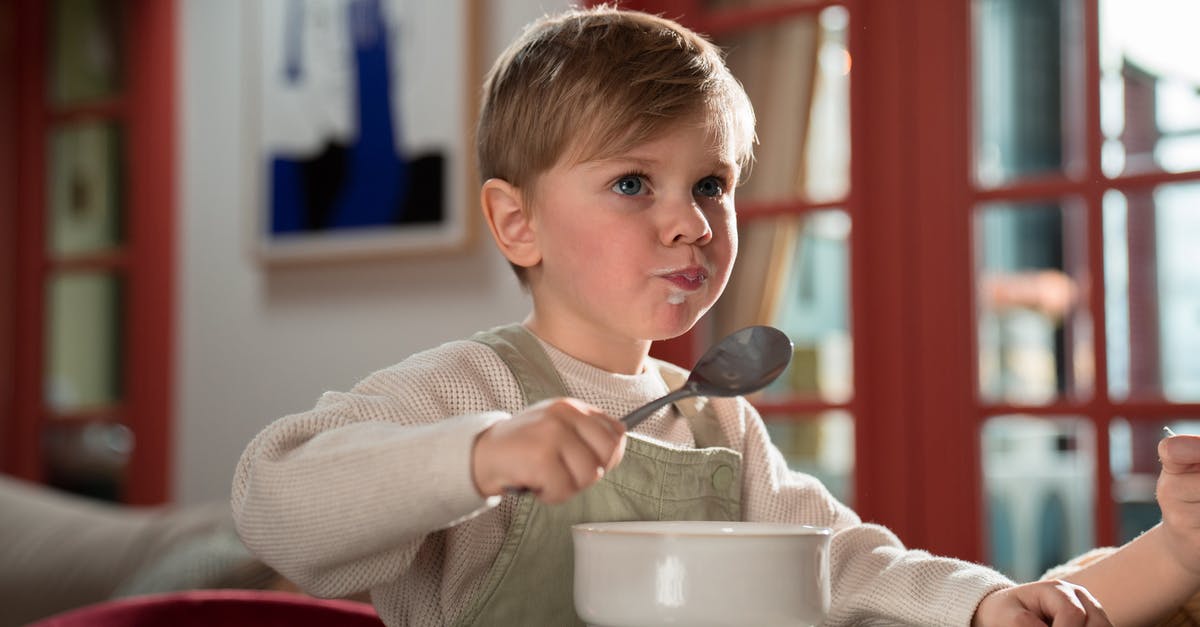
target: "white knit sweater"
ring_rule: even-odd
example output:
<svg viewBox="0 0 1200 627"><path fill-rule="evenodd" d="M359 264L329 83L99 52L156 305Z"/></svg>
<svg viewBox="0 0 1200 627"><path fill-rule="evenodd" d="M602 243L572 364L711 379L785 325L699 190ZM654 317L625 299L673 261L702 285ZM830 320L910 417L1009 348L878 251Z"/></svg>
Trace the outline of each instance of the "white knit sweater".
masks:
<svg viewBox="0 0 1200 627"><path fill-rule="evenodd" d="M453 622L474 596L500 548L514 510L515 498L484 499L476 492L470 474L471 449L476 433L524 408L521 391L508 368L490 348L473 341L455 341L417 355L363 379L350 393L327 392L312 410L275 420L249 444L238 465L232 492L233 511L241 538L254 553L302 588L317 596L344 596L368 590L381 617L388 625L445 625ZM743 455L742 509L745 520L795 522L835 528L831 549L832 609L827 625L969 625L975 607L987 592L1014 584L1001 574L974 564L907 550L887 528L863 523L812 477L789 470L783 457L771 443L759 415L744 399L713 399L725 436ZM585 364L543 343L571 395L618 417L668 390L654 367L639 375L615 375ZM640 425L637 432L673 446L694 445L686 419L667 409Z"/></svg>

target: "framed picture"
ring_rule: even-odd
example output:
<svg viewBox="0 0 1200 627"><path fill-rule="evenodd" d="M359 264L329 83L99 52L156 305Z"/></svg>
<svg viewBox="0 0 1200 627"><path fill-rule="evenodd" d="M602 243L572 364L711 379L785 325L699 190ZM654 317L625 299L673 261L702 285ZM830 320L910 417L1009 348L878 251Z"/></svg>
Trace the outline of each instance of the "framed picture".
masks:
<svg viewBox="0 0 1200 627"><path fill-rule="evenodd" d="M246 3L248 130L245 139L251 160L249 190L255 252L266 262L279 263L377 257L459 250L468 243L473 220L473 153L469 144L479 80L477 0L414 2L407 0L262 0Z"/></svg>

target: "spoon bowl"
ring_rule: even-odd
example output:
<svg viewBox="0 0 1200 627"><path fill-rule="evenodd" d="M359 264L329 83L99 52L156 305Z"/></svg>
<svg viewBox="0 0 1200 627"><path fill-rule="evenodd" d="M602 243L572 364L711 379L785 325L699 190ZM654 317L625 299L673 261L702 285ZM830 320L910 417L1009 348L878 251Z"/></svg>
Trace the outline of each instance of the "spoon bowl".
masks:
<svg viewBox="0 0 1200 627"><path fill-rule="evenodd" d="M667 404L691 396L731 397L743 395L758 391L772 382L785 370L792 356L793 346L787 335L774 327L759 325L745 328L728 335L706 351L696 363L684 386L629 413L620 420L628 429L632 429Z"/></svg>

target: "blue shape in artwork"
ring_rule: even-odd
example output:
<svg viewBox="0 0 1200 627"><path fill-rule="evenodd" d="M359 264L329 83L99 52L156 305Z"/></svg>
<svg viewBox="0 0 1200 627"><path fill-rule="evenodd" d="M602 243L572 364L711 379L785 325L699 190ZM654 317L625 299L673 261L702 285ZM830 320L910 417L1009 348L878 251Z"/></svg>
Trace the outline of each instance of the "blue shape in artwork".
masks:
<svg viewBox="0 0 1200 627"><path fill-rule="evenodd" d="M301 213L289 209L303 206L304 200L301 194L303 178L303 168L301 163L291 160L275 158L271 162L270 175L272 183L271 222L273 232L282 233L306 230L306 226Z"/></svg>
<svg viewBox="0 0 1200 627"><path fill-rule="evenodd" d="M441 220L441 189L443 161L440 155L424 156L409 164L396 152L397 134L392 118L392 94L387 35L380 0L352 0L348 6L347 23L354 50L354 85L356 98L357 134L350 145L328 141L313 155L270 155L269 169L271 180L271 232L277 234L317 230L399 224L403 222L435 222ZM284 79L290 82L303 80L300 58L302 21L291 11L286 22ZM409 188L413 168L418 172L424 185L435 186L432 190Z"/></svg>
<svg viewBox="0 0 1200 627"><path fill-rule="evenodd" d="M379 0L356 0L350 4L350 21L355 50L359 126L356 143L350 147L349 175L341 196L335 203L332 227L363 226L393 223L407 187L407 167L396 151L391 112L391 92L388 67L387 37L382 32L383 18Z"/></svg>
<svg viewBox="0 0 1200 627"><path fill-rule="evenodd" d="M302 76L302 68L304 7L304 3L299 1L291 1L287 6L285 41L285 77L288 83L300 83Z"/></svg>

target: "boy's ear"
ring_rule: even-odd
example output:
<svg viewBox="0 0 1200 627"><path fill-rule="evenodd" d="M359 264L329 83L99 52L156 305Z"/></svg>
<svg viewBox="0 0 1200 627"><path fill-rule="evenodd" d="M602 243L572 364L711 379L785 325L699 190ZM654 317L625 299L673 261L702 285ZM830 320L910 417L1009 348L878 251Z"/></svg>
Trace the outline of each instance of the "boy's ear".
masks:
<svg viewBox="0 0 1200 627"><path fill-rule="evenodd" d="M501 179L493 178L484 182L481 191L481 205L483 213L497 246L505 257L513 264L523 267L532 267L541 261L540 254L536 240L536 232L528 211L524 207L524 197L520 189Z"/></svg>

